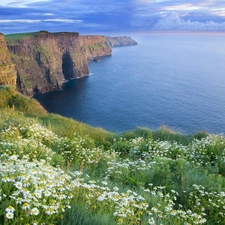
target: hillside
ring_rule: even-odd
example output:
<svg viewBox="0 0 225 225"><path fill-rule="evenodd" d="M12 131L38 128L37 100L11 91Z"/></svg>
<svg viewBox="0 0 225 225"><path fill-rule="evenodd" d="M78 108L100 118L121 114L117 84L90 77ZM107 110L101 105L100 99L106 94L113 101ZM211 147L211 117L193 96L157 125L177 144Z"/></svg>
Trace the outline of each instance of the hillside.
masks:
<svg viewBox="0 0 225 225"><path fill-rule="evenodd" d="M225 137L221 135L210 135L203 132L187 136L176 133L164 127L157 131L153 131L143 128L121 134L113 134L98 128L94 128L60 116L48 113L34 100L20 94L13 87L1 86L0 91L0 190L0 224L47 224L115 225L140 224L144 225L163 224L175 225L192 224L224 224L225 161Z"/></svg>

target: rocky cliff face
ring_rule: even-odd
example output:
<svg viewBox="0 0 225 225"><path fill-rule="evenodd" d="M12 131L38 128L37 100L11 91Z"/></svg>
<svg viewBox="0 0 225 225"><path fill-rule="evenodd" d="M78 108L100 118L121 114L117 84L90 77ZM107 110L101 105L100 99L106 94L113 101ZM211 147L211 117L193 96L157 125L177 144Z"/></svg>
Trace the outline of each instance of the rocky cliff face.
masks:
<svg viewBox="0 0 225 225"><path fill-rule="evenodd" d="M11 59L16 66L17 76L17 88L23 93L31 96L37 93L42 93L60 89L65 81L70 79L77 78L88 75L88 60L102 56L111 55L111 48L106 41L105 36L80 36L79 33L71 32L50 33L45 31L39 32L19 38L7 38L7 43L8 49L11 54Z"/></svg>
<svg viewBox="0 0 225 225"><path fill-rule="evenodd" d="M104 56L111 55L112 51L112 50L107 41L105 36L94 36L91 35L87 36L80 36L79 39L80 46L82 50L83 53L85 54L88 61L97 58L95 57L100 57Z"/></svg>
<svg viewBox="0 0 225 225"><path fill-rule="evenodd" d="M8 51L4 37L4 35L0 33L0 85L16 85L16 76L15 64L12 63L9 52Z"/></svg>
<svg viewBox="0 0 225 225"><path fill-rule="evenodd" d="M116 47L127 46L137 45L137 42L131 38L126 36L121 36L123 37L106 37L106 40L108 44L112 47Z"/></svg>

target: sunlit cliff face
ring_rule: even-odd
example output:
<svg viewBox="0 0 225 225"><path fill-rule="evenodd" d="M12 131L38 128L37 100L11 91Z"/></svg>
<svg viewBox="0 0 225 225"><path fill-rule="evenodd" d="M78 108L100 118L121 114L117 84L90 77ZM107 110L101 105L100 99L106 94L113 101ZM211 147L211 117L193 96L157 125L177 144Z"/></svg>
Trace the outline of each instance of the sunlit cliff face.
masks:
<svg viewBox="0 0 225 225"><path fill-rule="evenodd" d="M15 66L12 62L9 54L3 34L0 34L0 52L1 50L0 59L0 85L11 85L15 86L16 84L16 73Z"/></svg>
<svg viewBox="0 0 225 225"><path fill-rule="evenodd" d="M7 45L11 54L12 60L16 66L17 74L17 87L23 94L32 95L61 89L64 82L71 79L85 76L89 74L88 67L88 60L97 57L111 55L111 47L108 45L104 36L81 36L77 33L62 32L58 33L50 33L46 31L42 31L37 33L30 33L26 36L15 39L9 37L7 40Z"/></svg>

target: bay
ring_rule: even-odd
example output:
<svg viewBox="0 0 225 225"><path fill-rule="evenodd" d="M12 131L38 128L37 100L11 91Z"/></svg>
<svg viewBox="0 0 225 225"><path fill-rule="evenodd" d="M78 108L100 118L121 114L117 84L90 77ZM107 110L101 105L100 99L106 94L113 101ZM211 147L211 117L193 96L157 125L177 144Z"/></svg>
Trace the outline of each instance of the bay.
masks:
<svg viewBox="0 0 225 225"><path fill-rule="evenodd" d="M36 96L37 100L50 112L60 114L97 127L101 127L110 131L121 132L134 129L138 126L147 127L154 130L164 125L176 131L188 134L202 130L212 133L225 133L225 36L213 34L198 34L196 33L188 34L148 33L136 34L129 35L138 42L137 46L114 48L112 56L101 58L99 62L90 62L89 65L90 76L74 80L66 83L62 91L47 93L42 95Z"/></svg>

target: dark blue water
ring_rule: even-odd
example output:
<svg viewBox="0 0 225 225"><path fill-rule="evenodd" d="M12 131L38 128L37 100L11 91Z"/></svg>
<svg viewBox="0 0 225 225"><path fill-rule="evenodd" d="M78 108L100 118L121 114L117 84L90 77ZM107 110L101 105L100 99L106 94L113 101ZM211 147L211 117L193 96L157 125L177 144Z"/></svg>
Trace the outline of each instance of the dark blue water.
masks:
<svg viewBox="0 0 225 225"><path fill-rule="evenodd" d="M49 112L57 113L67 117L71 117L79 121L95 126L118 132L134 129L138 126L147 127L153 129L158 129L162 124L182 133L192 133L200 130L204 130L213 133L225 133L225 36L209 35L149 34L133 34L132 37L138 41L139 45L130 47L114 48L112 56L103 58L97 63L92 61L89 65L91 76L82 78L66 84L63 91L44 94L36 97Z"/></svg>

